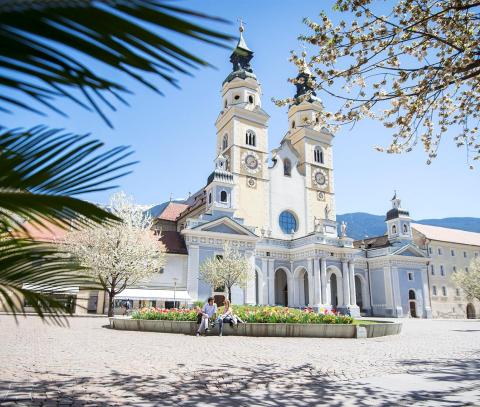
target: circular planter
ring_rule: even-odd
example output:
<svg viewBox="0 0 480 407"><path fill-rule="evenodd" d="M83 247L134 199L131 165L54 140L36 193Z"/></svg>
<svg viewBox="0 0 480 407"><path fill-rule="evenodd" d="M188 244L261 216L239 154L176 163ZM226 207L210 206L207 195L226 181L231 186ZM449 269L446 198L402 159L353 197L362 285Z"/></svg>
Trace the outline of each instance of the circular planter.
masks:
<svg viewBox="0 0 480 407"><path fill-rule="evenodd" d="M224 324L224 336L230 335L262 337L304 337L327 338L367 338L399 334L402 326L402 322L387 322L383 321L375 324L359 325L335 324L301 324L279 323L253 323L239 324L236 328L232 328L229 324ZM150 320L135 320L130 318L118 317L109 318L111 328L119 330L144 331L170 333L195 334L197 327L196 321L188 321ZM210 335L218 335L218 328L210 330Z"/></svg>

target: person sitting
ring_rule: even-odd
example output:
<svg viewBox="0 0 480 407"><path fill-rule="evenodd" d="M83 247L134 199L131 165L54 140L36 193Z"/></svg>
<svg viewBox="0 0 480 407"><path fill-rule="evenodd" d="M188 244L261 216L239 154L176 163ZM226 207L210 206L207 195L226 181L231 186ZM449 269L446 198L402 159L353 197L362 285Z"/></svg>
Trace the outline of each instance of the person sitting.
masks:
<svg viewBox="0 0 480 407"><path fill-rule="evenodd" d="M214 301L213 297L209 297L202 309L202 316L200 325L196 333L196 336L199 336L202 330L206 333L210 332L209 331L209 320L211 319L215 320L215 319L217 312L217 306L214 302Z"/></svg>
<svg viewBox="0 0 480 407"><path fill-rule="evenodd" d="M230 301L227 299L225 299L224 304L224 310L222 314L218 317L217 321L219 325L219 336L223 336L223 324L225 323L229 323L232 325L234 325L236 321L235 321L232 307Z"/></svg>

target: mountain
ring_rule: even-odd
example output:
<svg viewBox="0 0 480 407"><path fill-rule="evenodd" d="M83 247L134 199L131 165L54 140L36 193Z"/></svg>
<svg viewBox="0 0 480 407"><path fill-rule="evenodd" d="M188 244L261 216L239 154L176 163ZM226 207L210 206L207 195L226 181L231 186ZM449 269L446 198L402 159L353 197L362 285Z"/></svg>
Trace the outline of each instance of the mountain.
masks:
<svg viewBox="0 0 480 407"><path fill-rule="evenodd" d="M348 236L358 240L367 237L372 237L382 235L386 233L385 215L376 215L359 212L356 213L349 213L341 215L337 215L337 221L339 224L344 220L347 224L347 234ZM428 225L450 228L480 233L480 218L468 217L449 217L451 218L414 220L413 222Z"/></svg>

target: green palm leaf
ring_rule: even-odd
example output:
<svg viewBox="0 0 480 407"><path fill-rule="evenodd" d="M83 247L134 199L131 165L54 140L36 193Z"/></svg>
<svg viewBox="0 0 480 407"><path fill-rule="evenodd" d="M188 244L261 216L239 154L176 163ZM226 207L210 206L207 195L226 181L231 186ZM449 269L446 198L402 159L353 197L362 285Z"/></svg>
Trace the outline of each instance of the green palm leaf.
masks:
<svg viewBox="0 0 480 407"><path fill-rule="evenodd" d="M25 302L29 304L41 318L49 317L54 323L63 324L67 322L64 316L72 311L50 293L54 292L64 292L74 287L81 286L95 288L81 273L82 267L56 248L49 244L21 239L0 239L0 304L2 308L15 316L19 313L25 315Z"/></svg>
<svg viewBox="0 0 480 407"><path fill-rule="evenodd" d="M112 181L130 172L129 167L135 162L125 161L132 153L129 147L123 146L97 154L103 145L100 141L91 139L86 135L75 135L42 127L36 127L29 130L7 130L0 134L0 231L22 230L22 223L26 219L38 225L55 224L64 228L116 220L115 216L93 204L74 197L76 195L113 188Z"/></svg>
<svg viewBox="0 0 480 407"><path fill-rule="evenodd" d="M0 92L0 110L9 112L11 108L23 108L42 114L44 108L64 113L52 103L58 97L69 98L85 108L97 111L110 126L102 107L115 108L111 99L125 103L122 94L129 93L128 89L121 83L90 69L87 64L80 62L74 53L80 53L132 78L160 94L160 88L147 78L153 74L159 76L171 84L177 86L176 74L190 74L192 69L209 65L206 61L170 41L164 35L166 31L218 46L226 46L232 37L187 20L192 17L208 22L226 22L224 20L181 8L173 7L170 2L158 0L103 1L99 0L53 1L34 0L28 1L9 0L0 2L0 86L10 93ZM38 106L32 106L24 100L25 96L36 101Z"/></svg>

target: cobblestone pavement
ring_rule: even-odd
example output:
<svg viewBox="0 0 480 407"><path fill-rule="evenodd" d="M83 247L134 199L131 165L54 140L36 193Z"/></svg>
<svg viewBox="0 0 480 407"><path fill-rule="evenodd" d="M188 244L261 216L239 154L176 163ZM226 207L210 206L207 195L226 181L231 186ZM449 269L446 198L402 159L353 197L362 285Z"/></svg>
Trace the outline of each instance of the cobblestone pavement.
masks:
<svg viewBox="0 0 480 407"><path fill-rule="evenodd" d="M3 315L0 319L0 405L93 405L171 406L175 405L250 406L254 405L267 406L348 405L365 406L416 405L480 405L480 321L440 320L405 320L402 335L368 339L321 339L305 338L193 337L184 335L141 332L115 331L108 328L107 318L71 318L69 329L45 324L35 317L20 318L18 326L11 317Z"/></svg>

